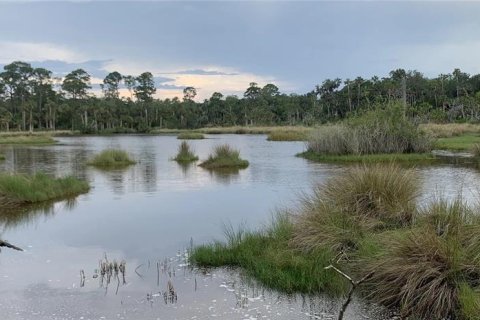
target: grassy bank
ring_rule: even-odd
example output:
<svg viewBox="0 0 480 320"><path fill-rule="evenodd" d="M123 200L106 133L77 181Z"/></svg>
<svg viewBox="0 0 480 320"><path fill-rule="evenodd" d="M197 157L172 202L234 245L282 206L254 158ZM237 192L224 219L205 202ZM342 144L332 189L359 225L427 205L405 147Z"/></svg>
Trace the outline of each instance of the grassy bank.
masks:
<svg viewBox="0 0 480 320"><path fill-rule="evenodd" d="M226 230L227 242L223 243L217 242L196 247L192 252L191 261L196 264L205 267L218 267L222 266L239 267L268 287L291 293L296 292L312 293L323 291L338 294L345 292L347 284L342 278L323 269L335 255L327 251L309 254L304 254L288 245L293 233L292 225L287 216L279 215L273 223L267 228L256 232Z"/></svg>
<svg viewBox="0 0 480 320"><path fill-rule="evenodd" d="M89 188L88 183L72 177L58 178L53 178L41 173L30 176L24 175L18 175L0 174L0 207L6 207L37 203L51 200L71 197L80 194L88 192Z"/></svg>
<svg viewBox="0 0 480 320"><path fill-rule="evenodd" d="M193 140L198 139L203 139L205 138L203 134L198 132L183 132L179 134L178 133L177 139Z"/></svg>
<svg viewBox="0 0 480 320"><path fill-rule="evenodd" d="M49 145L57 142L49 135L40 134L28 135L8 135L2 134L4 135L0 135L0 145L20 145L18 144L27 145Z"/></svg>
<svg viewBox="0 0 480 320"><path fill-rule="evenodd" d="M461 123L437 124L431 123L421 124L419 127L422 131L436 138L446 138L470 134L480 134L480 125L477 124Z"/></svg>
<svg viewBox="0 0 480 320"><path fill-rule="evenodd" d="M311 130L300 131L302 130L292 131L284 130L282 131L274 131L269 134L267 138L267 140L272 141L305 141L308 139L309 131Z"/></svg>
<svg viewBox="0 0 480 320"><path fill-rule="evenodd" d="M480 311L480 284L477 280L480 269L480 222L476 209L468 207L460 200L449 202L438 200L423 208L416 207L421 184L415 169L404 169L394 164L385 165L377 164L350 167L337 176L316 187L311 194L300 199L298 207L278 216L268 228L255 232L227 232L227 241L223 243L216 242L194 248L191 257L192 262L203 267L230 266L240 267L267 286L290 292L325 292L333 295L343 292L347 286L333 271L326 273L324 269L328 264L333 264L357 280L368 274L373 273L362 286L360 293L363 297L399 311L402 317L415 316L425 319L476 319Z"/></svg>
<svg viewBox="0 0 480 320"><path fill-rule="evenodd" d="M215 147L212 153L208 158L208 159L198 165L207 169L218 169L239 168L239 169L248 167L249 163L248 161L240 158L240 152L226 144L224 145L220 145Z"/></svg>
<svg viewBox="0 0 480 320"><path fill-rule="evenodd" d="M320 154L310 151L305 151L305 152L297 154L297 156L316 162L331 163L386 163L394 162L417 164L431 164L436 163L440 160L430 153L412 153L404 154L400 153L384 154L355 155L326 155Z"/></svg>
<svg viewBox="0 0 480 320"><path fill-rule="evenodd" d="M440 149L456 151L468 151L472 150L475 145L476 144L480 143L480 134L474 134L468 133L470 134L462 134L462 135L440 138L436 141L435 146L436 149Z"/></svg>
<svg viewBox="0 0 480 320"><path fill-rule="evenodd" d="M177 155L172 159L178 162L185 163L196 161L198 160L198 156L196 156L194 152L188 143L184 141L179 146Z"/></svg>
<svg viewBox="0 0 480 320"><path fill-rule="evenodd" d="M96 167L103 168L113 168L124 167L135 164L136 162L130 158L127 152L122 150L112 149L107 149L96 155L95 155L93 159L88 162L88 164Z"/></svg>
<svg viewBox="0 0 480 320"><path fill-rule="evenodd" d="M313 129L311 127L297 126L231 126L229 127L212 127L193 129L164 129L156 128L151 131L151 133L160 134L175 134L187 132L197 132L205 134L269 134L273 132L280 132L284 131L293 132L309 132Z"/></svg>

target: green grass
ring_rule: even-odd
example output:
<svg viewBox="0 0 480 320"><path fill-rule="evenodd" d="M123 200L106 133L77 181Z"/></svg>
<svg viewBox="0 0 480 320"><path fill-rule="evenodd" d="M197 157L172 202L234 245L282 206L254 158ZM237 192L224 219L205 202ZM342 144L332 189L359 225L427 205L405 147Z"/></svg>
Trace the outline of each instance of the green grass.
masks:
<svg viewBox="0 0 480 320"><path fill-rule="evenodd" d="M0 161L5 160L6 159L4 155L2 154L0 154Z"/></svg>
<svg viewBox="0 0 480 320"><path fill-rule="evenodd" d="M276 131L273 131L268 135L267 140L272 141L306 141L308 137L307 133L303 131L293 131L280 130Z"/></svg>
<svg viewBox="0 0 480 320"><path fill-rule="evenodd" d="M456 151L468 151L473 149L476 144L480 143L480 135L474 134L464 134L464 135L448 137L446 138L439 138L435 144L435 149L440 149Z"/></svg>
<svg viewBox="0 0 480 320"><path fill-rule="evenodd" d="M225 266L242 268L246 273L260 281L263 285L290 293L296 292L311 293L327 291L333 294L339 294L344 292L348 286L343 278L324 269L333 257L332 252L325 251L308 254L304 254L297 250L289 247L288 243L292 232L292 223L284 216L278 218L265 230L254 232L241 230L236 232L230 231L226 232L227 236L227 243L218 242L200 246L194 248L190 258L194 264L204 267L216 267Z"/></svg>
<svg viewBox="0 0 480 320"><path fill-rule="evenodd" d="M183 132L179 134L178 133L177 139L193 140L196 139L203 139L205 138L203 134L198 132Z"/></svg>
<svg viewBox="0 0 480 320"><path fill-rule="evenodd" d="M212 153L207 160L201 163L200 166L209 169L220 169L235 168L239 168L239 169L248 167L249 162L240 158L240 154L238 150L234 149L228 145L220 145L215 147Z"/></svg>
<svg viewBox="0 0 480 320"><path fill-rule="evenodd" d="M186 163L196 161L198 160L198 156L196 156L194 152L190 146L186 141L183 141L180 145L178 149L178 152L176 156L173 160L174 160L178 162Z"/></svg>
<svg viewBox="0 0 480 320"><path fill-rule="evenodd" d="M58 178L54 178L44 174L39 173L31 176L25 175L18 175L0 174L0 207L16 206L26 204L32 204L57 199L72 197L89 191L89 186L87 182L79 180L73 177Z"/></svg>
<svg viewBox="0 0 480 320"><path fill-rule="evenodd" d="M17 145L21 144L32 145L45 145L54 144L57 142L51 136L47 135L13 135L9 136L5 135L0 135L0 145Z"/></svg>
<svg viewBox="0 0 480 320"><path fill-rule="evenodd" d="M88 162L88 164L94 166L102 168L115 168L124 167L135 164L136 162L130 158L127 152L122 150L112 149L107 149L96 155L95 155L93 159Z"/></svg>
<svg viewBox="0 0 480 320"><path fill-rule="evenodd" d="M306 151L296 155L298 156L315 162L332 163L387 163L394 162L420 164L431 164L439 161L440 160L430 153L403 153L381 154L353 155L333 155L319 154L312 151Z"/></svg>

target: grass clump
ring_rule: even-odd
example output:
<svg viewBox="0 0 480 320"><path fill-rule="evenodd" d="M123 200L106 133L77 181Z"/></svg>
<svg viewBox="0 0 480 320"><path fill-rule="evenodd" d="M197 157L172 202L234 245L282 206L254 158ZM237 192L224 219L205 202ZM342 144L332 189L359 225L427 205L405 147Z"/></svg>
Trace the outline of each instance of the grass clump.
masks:
<svg viewBox="0 0 480 320"><path fill-rule="evenodd" d="M0 154L0 161L5 160L6 159L4 155L2 154Z"/></svg>
<svg viewBox="0 0 480 320"><path fill-rule="evenodd" d="M180 145L178 149L178 152L176 156L173 160L177 161L178 162L184 162L182 163L197 161L198 159L194 152L190 146L186 141L183 141Z"/></svg>
<svg viewBox="0 0 480 320"><path fill-rule="evenodd" d="M255 232L251 232L243 230L236 232L231 231L227 232L227 243L216 242L211 244L199 246L193 249L190 259L194 264L206 267L218 267L223 266L240 267L248 274L254 277L266 286L291 293L296 292L312 293L322 291L327 291L333 293L340 293L345 291L348 286L344 279L323 269L333 257L331 252L326 251L304 254L293 248L289 248L289 242L293 231L291 222L286 215L280 215L268 228Z"/></svg>
<svg viewBox="0 0 480 320"><path fill-rule="evenodd" d="M25 175L20 175L0 174L0 207L14 207L19 205L30 204L51 200L71 197L80 194L88 192L89 186L87 182L79 180L73 177L58 178L54 178L44 174L39 173L31 176Z"/></svg>
<svg viewBox="0 0 480 320"><path fill-rule="evenodd" d="M480 298L478 294L480 287L479 277L480 271L480 225L478 216L473 210L460 200L456 200L452 204L445 201L438 201L432 204L419 214L419 219L412 228L387 239L380 254L364 262L363 266L367 269L376 271L367 283L368 297L386 306L399 308L403 316L417 315L425 319L478 319Z"/></svg>
<svg viewBox="0 0 480 320"><path fill-rule="evenodd" d="M420 191L420 184L414 169L404 169L393 163L387 165L364 165L347 168L343 173L330 179L325 183L316 187L312 195L303 197L300 203L300 210L296 217L292 242L298 247L307 252L326 248L339 252L345 252L358 249L359 243L364 236L370 233L407 226L411 224L416 206L416 201Z"/></svg>
<svg viewBox="0 0 480 320"><path fill-rule="evenodd" d="M307 143L307 147L308 151L323 155L355 155L376 154L409 153L422 153L429 152L432 147L432 139L408 119L404 117L401 105L395 104L387 106L385 109L378 109L366 112L362 115L337 125L325 126L318 129L310 138Z"/></svg>
<svg viewBox="0 0 480 320"><path fill-rule="evenodd" d="M177 139L193 140L196 139L204 139L204 135L202 133L194 132L183 132L179 134L178 133Z"/></svg>
<svg viewBox="0 0 480 320"><path fill-rule="evenodd" d="M307 136L306 132L302 131L298 131L276 130L278 131L273 131L268 135L267 140L272 141L303 141L307 140Z"/></svg>
<svg viewBox="0 0 480 320"><path fill-rule="evenodd" d="M131 159L127 152L122 150L114 149L107 149L96 155L92 160L87 163L93 166L107 168L123 167L131 165L137 163Z"/></svg>
<svg viewBox="0 0 480 320"><path fill-rule="evenodd" d="M240 158L240 152L226 144L215 147L213 152L206 161L202 162L199 166L209 169L215 169L238 168L245 168L249 166L249 162Z"/></svg>
<svg viewBox="0 0 480 320"><path fill-rule="evenodd" d="M0 135L0 145L17 145L21 144L34 145L45 145L57 143L51 136L47 135L30 135L24 134L26 135Z"/></svg>

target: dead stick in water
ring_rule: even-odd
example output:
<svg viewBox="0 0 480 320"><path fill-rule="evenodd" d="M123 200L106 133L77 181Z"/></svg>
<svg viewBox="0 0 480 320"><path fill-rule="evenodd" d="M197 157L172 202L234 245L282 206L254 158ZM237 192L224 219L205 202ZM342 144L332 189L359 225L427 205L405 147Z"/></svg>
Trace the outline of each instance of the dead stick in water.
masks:
<svg viewBox="0 0 480 320"><path fill-rule="evenodd" d="M347 299L343 304L341 309L339 313L338 320L343 320L343 318L345 311L352 299L353 294L358 285L365 281L366 280L374 274L374 271L373 271L369 273L358 281L354 281L351 277L334 266L330 265L324 268L327 270L330 269L336 270L335 271L348 280L351 284L351 288L348 294Z"/></svg>
<svg viewBox="0 0 480 320"><path fill-rule="evenodd" d="M18 251L22 251L24 250L20 248L9 243L9 242L2 240L0 240L0 247L5 247L13 249Z"/></svg>

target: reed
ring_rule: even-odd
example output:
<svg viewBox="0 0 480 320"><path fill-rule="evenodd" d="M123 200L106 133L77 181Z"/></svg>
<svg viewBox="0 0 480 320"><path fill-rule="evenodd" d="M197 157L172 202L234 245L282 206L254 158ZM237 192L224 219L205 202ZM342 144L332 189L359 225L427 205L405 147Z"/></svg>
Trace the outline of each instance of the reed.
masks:
<svg viewBox="0 0 480 320"><path fill-rule="evenodd" d="M198 132L183 132L179 134L178 133L177 139L193 140L198 139L203 139L205 138L203 134Z"/></svg>
<svg viewBox="0 0 480 320"><path fill-rule="evenodd" d="M198 160L198 156L196 156L194 152L188 143L189 142L183 141L179 146L177 155L176 156L173 160L177 161L178 162L186 163L196 161Z"/></svg>
<svg viewBox="0 0 480 320"><path fill-rule="evenodd" d="M238 168L245 168L249 166L249 162L240 158L240 152L226 144L215 147L212 154L208 158L208 159L200 164L200 166L209 169L215 169Z"/></svg>
<svg viewBox="0 0 480 320"><path fill-rule="evenodd" d="M107 149L96 155L95 155L93 159L88 162L88 164L94 166L102 168L113 168L124 167L135 164L136 162L130 158L129 154L123 150L113 149Z"/></svg>

